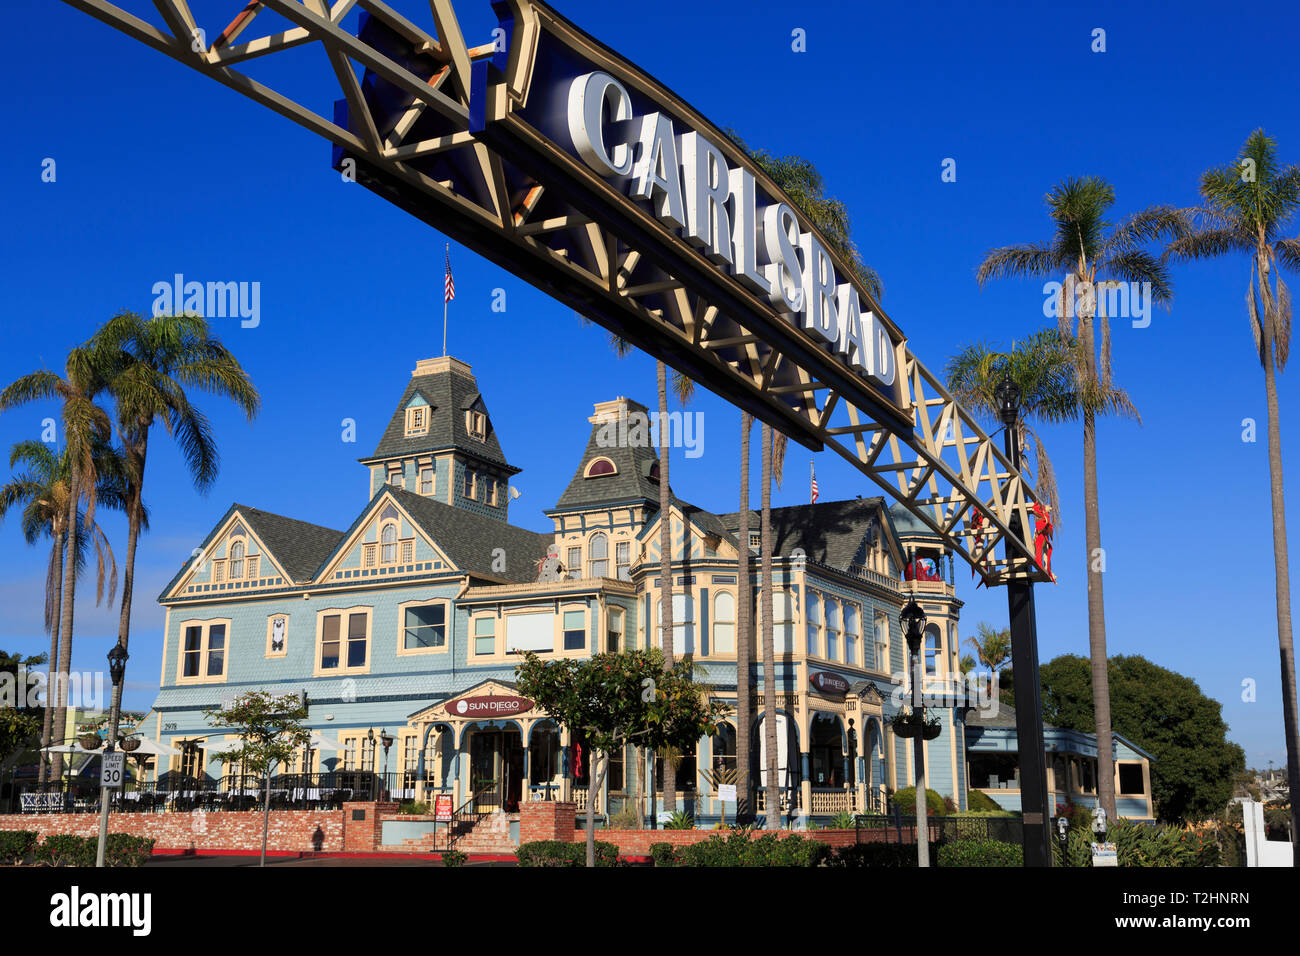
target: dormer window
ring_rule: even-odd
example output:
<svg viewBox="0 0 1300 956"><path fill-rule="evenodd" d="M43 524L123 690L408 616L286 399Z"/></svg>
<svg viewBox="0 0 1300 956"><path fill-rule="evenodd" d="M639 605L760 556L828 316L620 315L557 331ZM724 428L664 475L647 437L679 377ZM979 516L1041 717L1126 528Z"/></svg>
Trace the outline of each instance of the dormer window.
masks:
<svg viewBox="0 0 1300 956"><path fill-rule="evenodd" d="M466 428L469 436L478 440L485 440L486 436L487 418L483 412L472 409L466 410Z"/></svg>
<svg viewBox="0 0 1300 956"><path fill-rule="evenodd" d="M425 405L408 407L406 411L405 432L405 437L414 437L426 435L429 430L429 407Z"/></svg>
<svg viewBox="0 0 1300 956"><path fill-rule="evenodd" d="M584 474L584 478L592 478L602 476L617 474L617 469L613 462L608 458L604 457L599 457L594 459L588 464Z"/></svg>

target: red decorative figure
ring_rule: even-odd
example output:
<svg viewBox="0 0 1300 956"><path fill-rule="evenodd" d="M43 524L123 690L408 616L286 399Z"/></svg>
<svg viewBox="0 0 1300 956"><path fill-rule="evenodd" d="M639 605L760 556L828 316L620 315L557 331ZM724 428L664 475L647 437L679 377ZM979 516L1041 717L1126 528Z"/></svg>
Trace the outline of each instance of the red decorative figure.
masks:
<svg viewBox="0 0 1300 956"><path fill-rule="evenodd" d="M1057 580L1051 570L1051 564L1053 525L1050 509L1041 503L1037 502L1033 505L1032 512L1035 517L1035 534L1034 538L1036 559L1038 563L1053 581Z"/></svg>
<svg viewBox="0 0 1300 956"><path fill-rule="evenodd" d="M971 517L969 521L969 527L974 532L972 552L977 548L983 544L984 538L983 534L980 530L987 522L985 515L980 512L975 512ZM977 589L982 586L984 582L982 577L976 585ZM976 577L976 569L972 563L972 578Z"/></svg>

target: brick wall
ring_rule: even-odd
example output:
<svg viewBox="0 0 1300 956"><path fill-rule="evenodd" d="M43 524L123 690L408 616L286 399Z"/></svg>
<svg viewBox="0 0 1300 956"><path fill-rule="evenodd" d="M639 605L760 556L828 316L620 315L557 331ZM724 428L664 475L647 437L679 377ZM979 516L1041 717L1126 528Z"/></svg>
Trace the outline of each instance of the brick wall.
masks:
<svg viewBox="0 0 1300 956"><path fill-rule="evenodd" d="M529 802L521 804L520 813L519 839L521 843L543 840L574 841L576 803L546 802Z"/></svg>
<svg viewBox="0 0 1300 956"><path fill-rule="evenodd" d="M263 813L251 812L115 813L110 816L108 831L154 838L157 851L261 851ZM315 811L272 811L269 820L267 852L307 852L313 850L313 837L318 827L323 835L323 852L337 852L343 848L343 813L337 810ZM76 814L22 814L0 815L0 831L27 830L38 832L42 838L51 834L69 834L81 836L97 836L99 815L95 813Z"/></svg>
<svg viewBox="0 0 1300 956"><path fill-rule="evenodd" d="M343 829L342 848L349 852L373 852L382 844L382 818L386 815L395 814L399 804L389 802L350 802L345 804L342 811Z"/></svg>

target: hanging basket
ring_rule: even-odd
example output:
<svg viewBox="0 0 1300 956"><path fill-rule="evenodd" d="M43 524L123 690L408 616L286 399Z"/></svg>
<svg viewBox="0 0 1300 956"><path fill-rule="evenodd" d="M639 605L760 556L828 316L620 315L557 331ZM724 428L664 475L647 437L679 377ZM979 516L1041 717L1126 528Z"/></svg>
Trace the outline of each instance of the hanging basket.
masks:
<svg viewBox="0 0 1300 956"><path fill-rule="evenodd" d="M119 737L119 748L126 753L131 753L137 750L141 744L141 740L137 737Z"/></svg>
<svg viewBox="0 0 1300 956"><path fill-rule="evenodd" d="M924 727L924 733L923 735L925 740L935 740L940 734L942 729L941 725L937 724L931 725L927 723Z"/></svg>
<svg viewBox="0 0 1300 956"><path fill-rule="evenodd" d="M81 747L85 750L96 750L100 748L102 741L100 737L96 734L84 734L79 737L78 741Z"/></svg>
<svg viewBox="0 0 1300 956"><path fill-rule="evenodd" d="M915 727L912 723L900 721L893 724L893 728L896 735L901 738L909 739L915 736Z"/></svg>

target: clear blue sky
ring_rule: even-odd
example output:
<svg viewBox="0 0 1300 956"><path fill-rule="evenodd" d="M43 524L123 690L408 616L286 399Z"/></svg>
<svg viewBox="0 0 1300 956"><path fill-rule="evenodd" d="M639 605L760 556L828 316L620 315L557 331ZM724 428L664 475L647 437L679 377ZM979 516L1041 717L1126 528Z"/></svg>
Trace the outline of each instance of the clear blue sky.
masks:
<svg viewBox="0 0 1300 956"><path fill-rule="evenodd" d="M193 491L172 447L156 442L147 483L154 524L140 551L127 706L147 708L157 684L162 614L153 599L233 500L343 529L367 499L366 473L354 460L371 452L417 359L440 353L443 236L332 172L326 142L59 2L20 0L7 11L7 53L0 63L0 102L7 120L0 183L7 227L0 238L0 382L52 364L117 309L149 310L153 283L173 276L261 282L261 326L218 325L263 392L264 412L251 426L220 402L206 402L222 448L222 475L207 497ZM1065 176L1099 174L1115 184L1120 215L1152 203L1192 204L1200 171L1232 160L1248 132L1263 124L1290 161L1300 161L1300 118L1294 109L1296 8L1280 1L1247 17L1209 3L968 5L662 2L650 8L584 1L558 3L563 13L755 145L811 157L853 213L855 240L886 283L884 305L925 363L938 370L959 344L977 337L1005 343L1043 324L1039 283L976 288L973 271L989 246L1047 238L1042 194ZM1105 422L1098 434L1109 651L1141 655L1192 677L1217 700L1252 765L1284 764L1264 423L1264 390L1245 315L1246 262L1229 260L1176 270L1176 304L1144 330L1116 324L1115 373L1143 413L1144 424ZM470 251L452 247L456 286L449 349L474 366L508 457L523 469L513 520L537 530L577 464L593 402L624 394L653 402L654 364L643 356L614 360L602 332ZM1060 584L1037 589L1042 659L1087 651L1080 429L1064 426L1045 433L1062 483L1064 517L1055 552ZM0 647L33 654L45 650L39 599L47 549L27 549L13 520L0 527ZM734 510L738 413L704 394L705 455L672 463L679 495L716 511ZM79 599L75 668L102 668L117 617ZM823 499L873 493L871 484L831 453L816 458ZM1006 622L1005 594L965 587L964 629ZM1281 415L1294 487L1300 404L1294 371L1281 379ZM0 447L37 434L50 406L0 416ZM794 447L778 504L807 501L807 452ZM493 22L487 2L461 0L466 36L485 41ZM195 2L199 22L219 31L239 4ZM419 24L431 23L424 0L390 0ZM1296 563L1300 509L1292 492L1289 516ZM1242 421L1258 420L1261 441L1242 443ZM496 287L508 291L504 317L488 309ZM357 420L356 444L340 441L342 419ZM940 181L943 159L957 160L957 182ZM1106 53L1089 51L1095 27L1106 29ZM57 182L41 182L41 161L56 160ZM791 51L793 29L806 30L807 53ZM124 525L110 516L107 525L124 552ZM1242 702L1244 679L1257 682L1256 702ZM310 52L311 76L323 76L323 56ZM322 112L338 92L319 88Z"/></svg>

